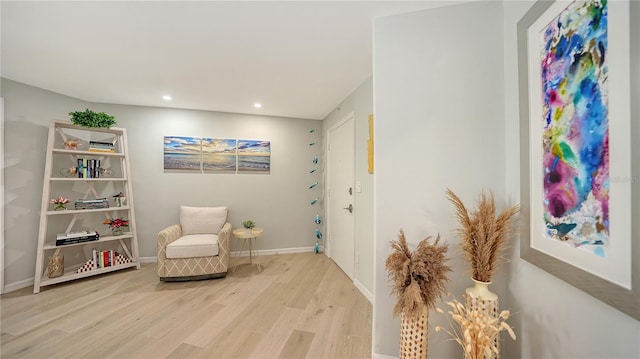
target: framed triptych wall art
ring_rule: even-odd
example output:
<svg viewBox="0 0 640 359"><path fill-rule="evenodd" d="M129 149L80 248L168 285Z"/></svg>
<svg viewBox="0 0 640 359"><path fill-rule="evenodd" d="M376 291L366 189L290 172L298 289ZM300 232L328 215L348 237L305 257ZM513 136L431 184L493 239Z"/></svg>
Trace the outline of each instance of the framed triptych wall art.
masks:
<svg viewBox="0 0 640 359"><path fill-rule="evenodd" d="M538 1L518 24L519 85L521 158L521 198L525 223L521 237L521 257L539 267L631 316L640 320L640 164L638 141L631 142L633 132L638 134L638 124L633 122L631 99L638 96L637 89L631 84L630 5L628 1L589 0L585 1Z"/></svg>

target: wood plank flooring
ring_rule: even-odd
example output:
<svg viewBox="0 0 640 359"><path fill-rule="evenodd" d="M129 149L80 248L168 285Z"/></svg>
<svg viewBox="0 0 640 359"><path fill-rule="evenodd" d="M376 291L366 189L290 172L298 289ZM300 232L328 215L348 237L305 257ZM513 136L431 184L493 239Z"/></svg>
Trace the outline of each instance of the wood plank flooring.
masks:
<svg viewBox="0 0 640 359"><path fill-rule="evenodd" d="M32 294L32 286L0 296L1 358L283 358L371 358L372 306L339 268L323 254L303 253L257 257L264 267L260 273L255 265L241 264L224 279L167 283L158 281L155 264L143 264L141 270L126 270L43 288L39 294ZM246 262L246 258L231 258L232 267L237 260Z"/></svg>

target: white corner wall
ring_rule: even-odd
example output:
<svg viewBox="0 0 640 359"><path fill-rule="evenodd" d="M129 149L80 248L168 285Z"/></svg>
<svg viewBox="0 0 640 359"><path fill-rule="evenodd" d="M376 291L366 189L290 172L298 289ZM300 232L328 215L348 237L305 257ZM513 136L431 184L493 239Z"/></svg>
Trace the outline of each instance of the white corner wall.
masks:
<svg viewBox="0 0 640 359"><path fill-rule="evenodd" d="M640 322L622 313L533 265L519 258L519 243L515 242L513 248L508 281L508 305L515 314L510 322L515 328L518 339L514 342L507 338L504 358L640 358ZM518 84L517 23L533 5L533 1L511 2L503 2L504 22L504 54L505 120L506 188L508 198L519 201L520 191ZM640 64L638 49L639 34L637 25L640 21L639 6L636 6L630 22L636 26L632 32L631 44L635 47L632 62L636 76L634 82L637 95L639 79L637 75ZM638 102L636 97L634 119L638 121ZM640 138L637 132L632 138Z"/></svg>
<svg viewBox="0 0 640 359"><path fill-rule="evenodd" d="M375 266L374 273L373 353L377 356L398 356L400 321L391 317L396 298L390 296L390 288L384 263L390 252L389 242L396 239L399 229L403 228L412 247L428 235L440 234L449 247L453 271L450 275L449 290L460 299L464 289L472 285L467 267L459 258L458 241L451 233L456 224L452 207L444 197L445 190L448 186L467 203L472 203L483 188L493 190L499 207L505 205L504 162L504 135L502 49L502 6L500 2L479 2L377 19L374 25L374 96L376 165L374 179ZM429 318L429 358L453 358L462 356L461 349L445 334L432 332L436 325L448 325L445 316L432 311ZM506 287L503 266L491 289L502 296Z"/></svg>
<svg viewBox="0 0 640 359"><path fill-rule="evenodd" d="M354 211L355 215L355 255L357 259L355 265L354 282L370 301L373 294L373 181L373 175L368 173L368 160L367 141L369 137L369 115L373 113L373 81L371 76L355 90L332 111L323 121L323 138L326 138L326 133L332 126L341 121L349 114L353 112L355 120L355 181L360 183L361 191L355 193Z"/></svg>

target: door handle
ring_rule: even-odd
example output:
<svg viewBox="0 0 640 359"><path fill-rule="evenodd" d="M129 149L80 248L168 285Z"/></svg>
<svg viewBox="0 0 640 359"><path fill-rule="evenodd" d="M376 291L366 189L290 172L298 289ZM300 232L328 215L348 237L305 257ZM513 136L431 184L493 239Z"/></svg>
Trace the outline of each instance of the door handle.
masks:
<svg viewBox="0 0 640 359"><path fill-rule="evenodd" d="M348 210L350 212L348 213L353 213L353 205L351 204L349 204L349 206L342 209Z"/></svg>

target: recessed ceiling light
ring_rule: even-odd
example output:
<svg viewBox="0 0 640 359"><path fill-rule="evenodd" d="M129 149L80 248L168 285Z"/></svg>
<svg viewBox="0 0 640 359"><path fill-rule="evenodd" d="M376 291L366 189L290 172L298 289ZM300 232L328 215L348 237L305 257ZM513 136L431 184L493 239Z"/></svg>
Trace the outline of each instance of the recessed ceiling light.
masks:
<svg viewBox="0 0 640 359"><path fill-rule="evenodd" d="M258 103L254 103L254 107L257 108L262 108L262 104Z"/></svg>
<svg viewBox="0 0 640 359"><path fill-rule="evenodd" d="M165 96L162 96L162 100L163 99L167 101L170 101L172 99L171 96L167 95L163 95Z"/></svg>

